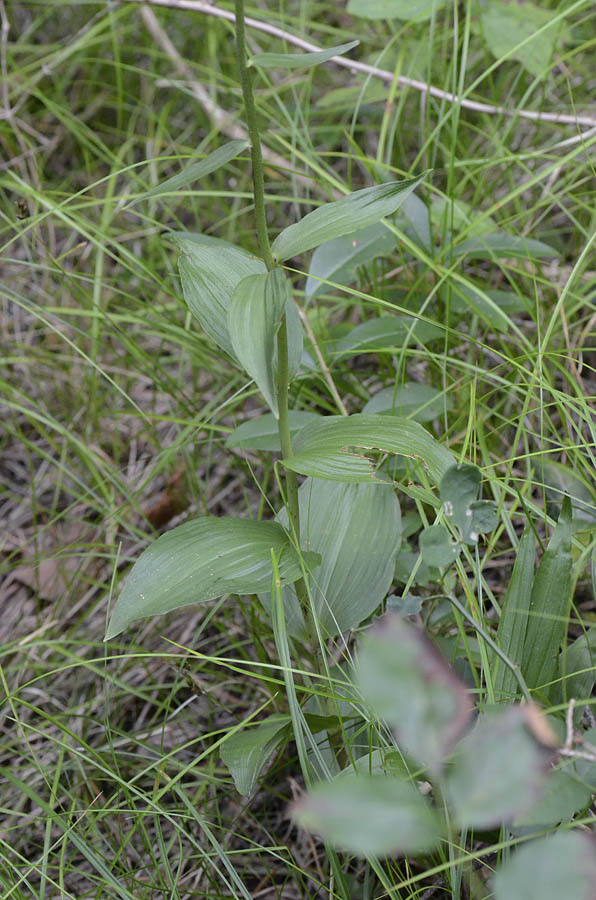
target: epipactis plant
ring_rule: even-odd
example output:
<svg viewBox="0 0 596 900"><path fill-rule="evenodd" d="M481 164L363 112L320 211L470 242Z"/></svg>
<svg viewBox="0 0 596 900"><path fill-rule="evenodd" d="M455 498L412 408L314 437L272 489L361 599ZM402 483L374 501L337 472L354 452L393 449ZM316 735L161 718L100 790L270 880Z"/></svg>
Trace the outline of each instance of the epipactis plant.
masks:
<svg viewBox="0 0 596 900"><path fill-rule="evenodd" d="M177 232L167 236L178 250L183 297L204 331L255 382L271 412L241 425L229 437L225 446L281 453L284 505L274 521L202 516L162 535L136 561L112 612L105 640L115 638L135 620L231 594L258 596L271 619L282 666L286 670L289 714L269 717L254 727L234 732L221 747L239 792L249 795L256 785L267 759L294 736L307 784L327 775L295 808L296 819L332 843L355 854L428 854L454 838L456 829L486 829L508 823L521 829L551 824L587 807L596 780L596 768L580 774L560 767L552 773L553 741L532 705L482 711L471 731L472 696L422 634L395 618L375 627L361 645L355 696L346 686L352 683L347 667L329 669L324 642L359 626L381 608L393 584L403 529L393 470L378 457L396 454L404 462L408 484L401 487L436 512L436 521L418 536L421 561L441 575L500 522L495 503L480 499L481 472L474 465L463 465L420 424L435 415L436 391L414 384L409 392L401 386L382 404L353 415L324 416L288 407L289 388L303 361L302 325L284 263L314 250L304 296L313 298L325 284L349 284L358 266L384 253L396 243L391 218L400 212L429 253L427 208L413 193L425 176L374 185L319 206L270 241L265 216L264 174L252 81L259 69L319 64L340 53L350 52L357 41L314 54L261 54L248 59L245 46L243 0L236 0L237 56L251 151L259 255L211 236ZM447 598L476 631L484 665L495 667L494 700L530 698L529 688L541 689L545 700L558 701L559 651L564 643L571 590L570 508L565 504L549 548L534 578L534 534L523 536L495 641L451 592ZM540 872L540 888L532 896L593 900L596 865L587 835L565 832L522 849L497 876L494 889L499 900L529 897L528 878ZM357 328L344 352L355 352L366 342L408 342L421 328L427 341L442 333L433 322L408 316L385 316ZM162 184L144 197L175 191L238 158L249 145L232 141ZM290 675L292 653L310 664L314 680L329 685L327 700L317 708L301 708ZM370 712L395 730L394 747L378 727L363 748L357 743ZM468 300L479 316L490 316L494 303L480 290ZM540 632L533 625L542 608L557 609L549 628ZM305 748L297 729L301 725L324 737ZM409 415L386 415L402 390L398 405L413 404ZM419 790L420 779L433 786L434 805ZM564 878L565 892L553 893L552 886ZM565 793L568 805L561 811L555 799Z"/></svg>

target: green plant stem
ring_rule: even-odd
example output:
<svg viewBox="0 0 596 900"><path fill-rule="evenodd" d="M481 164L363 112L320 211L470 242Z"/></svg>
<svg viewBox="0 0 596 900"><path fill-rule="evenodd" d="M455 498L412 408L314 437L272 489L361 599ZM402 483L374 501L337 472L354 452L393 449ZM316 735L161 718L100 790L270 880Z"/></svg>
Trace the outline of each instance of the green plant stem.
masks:
<svg viewBox="0 0 596 900"><path fill-rule="evenodd" d="M256 226L259 248L268 271L272 270L276 265L271 249L266 220L263 161L251 75L246 63L245 21L244 0L235 0L235 25L237 62L244 102L248 130L251 146L251 155ZM286 458L292 456L292 449L288 410L288 345L287 322L284 314L277 336L277 397L279 413L278 426L282 456ZM286 504L291 532L298 547L300 539L300 522L297 475L287 469L285 474L286 492ZM296 583L296 591L306 622L312 649L315 653L318 642L316 627L312 615L304 579Z"/></svg>
<svg viewBox="0 0 596 900"><path fill-rule="evenodd" d="M258 242L266 266L269 271L275 267L275 263L272 253L268 233L265 210L264 176L260 137L258 128L256 110L252 85L252 77L246 63L245 21L244 0L235 0L235 25L237 61L245 108L248 130L251 146L252 173L253 177L255 214Z"/></svg>

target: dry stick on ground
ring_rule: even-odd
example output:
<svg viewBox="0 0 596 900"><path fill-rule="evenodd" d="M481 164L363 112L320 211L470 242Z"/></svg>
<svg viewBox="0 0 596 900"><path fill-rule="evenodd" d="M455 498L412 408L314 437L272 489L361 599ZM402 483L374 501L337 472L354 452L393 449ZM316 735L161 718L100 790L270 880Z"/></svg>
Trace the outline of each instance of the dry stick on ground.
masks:
<svg viewBox="0 0 596 900"><path fill-rule="evenodd" d="M575 115L563 113L553 113L522 109L514 110L477 101L462 97L421 81L401 75L398 78L398 83L451 103L459 103L462 107L489 114L524 118L536 121L579 126L586 126L591 129L596 128L596 118L584 115ZM203 0L124 0L124 2L134 2L192 11L235 22L235 14ZM316 52L323 49L270 23L247 17L245 20L246 26L279 38L308 52ZM392 84L396 73L338 55L329 60L354 72L361 72ZM577 135L578 141L588 135Z"/></svg>

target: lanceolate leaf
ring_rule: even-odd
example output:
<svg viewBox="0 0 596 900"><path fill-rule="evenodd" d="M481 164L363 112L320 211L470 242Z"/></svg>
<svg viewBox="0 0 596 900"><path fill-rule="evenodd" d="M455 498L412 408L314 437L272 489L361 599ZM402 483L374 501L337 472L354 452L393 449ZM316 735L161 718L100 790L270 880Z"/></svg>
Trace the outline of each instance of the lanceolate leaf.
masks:
<svg viewBox="0 0 596 900"><path fill-rule="evenodd" d="M277 418L278 412L274 365L274 355L276 338L288 301L291 301L288 281L280 267L266 274L249 276L240 282L233 293L228 313L228 329L236 357L260 389L273 413Z"/></svg>
<svg viewBox="0 0 596 900"><path fill-rule="evenodd" d="M233 431L227 438L225 444L227 448L239 448L259 450L280 451L280 443L278 425L278 420L271 414L266 414L244 422ZM318 414L307 410L289 410L289 423L292 436L310 422L320 418Z"/></svg>
<svg viewBox="0 0 596 900"><path fill-rule="evenodd" d="M398 349L408 344L424 344L443 336L444 330L433 323L407 315L383 316L370 320L354 328L337 346L337 354L359 354L363 352L377 352L386 349Z"/></svg>
<svg viewBox="0 0 596 900"><path fill-rule="evenodd" d="M363 229L394 213L425 176L423 175L401 182L394 182L378 185L355 192L333 202L321 206L281 232L272 244L272 251L278 260L283 261L303 253L327 241L353 232L356 223Z"/></svg>
<svg viewBox="0 0 596 900"><path fill-rule="evenodd" d="M291 717L287 715L271 716L255 725L233 734L222 746L220 752L223 761L230 771L236 787L240 794L247 796L252 792L264 767L277 748L291 737L293 731Z"/></svg>
<svg viewBox="0 0 596 900"><path fill-rule="evenodd" d="M359 45L358 39L350 42L323 50L301 54L293 53L264 53L256 54L249 58L248 65L263 68L276 68L293 69L311 67L325 62L334 57L347 53Z"/></svg>
<svg viewBox="0 0 596 900"><path fill-rule="evenodd" d="M443 392L429 385L415 382L408 382L397 386L385 388L374 395L367 403L363 409L363 413L382 413L396 415L411 418L420 423L433 420L444 413L445 409L450 410L453 404L451 397Z"/></svg>
<svg viewBox="0 0 596 900"><path fill-rule="evenodd" d="M421 459L433 480L438 484L444 474L455 462L449 451L443 447L419 424L409 419L369 414L358 414L347 417L328 417L308 425L297 434L293 444L294 455L283 461L287 467L301 474L337 481L354 482L376 481L370 461L351 448L378 449L383 451Z"/></svg>
<svg viewBox="0 0 596 900"><path fill-rule="evenodd" d="M413 783L390 776L346 774L332 781L320 783L293 807L292 816L303 827L318 834L341 849L363 856L382 856L392 853L420 853L434 848L442 838L442 829L438 816Z"/></svg>
<svg viewBox="0 0 596 900"><path fill-rule="evenodd" d="M178 174L160 183L149 191L134 199L128 206L135 204L141 200L145 200L169 193L174 193L191 183L210 174L225 165L245 150L248 146L248 142L244 140L234 140L225 144L198 162L193 163L187 166Z"/></svg>
<svg viewBox="0 0 596 900"><path fill-rule="evenodd" d="M497 633L497 643L505 655L516 665L522 664L534 574L535 554L535 536L529 525L523 534L518 548L510 581L503 605ZM504 695L503 699L513 699L520 688L513 672L499 659L495 659L496 673L494 680L494 688L496 696Z"/></svg>
<svg viewBox="0 0 596 900"><path fill-rule="evenodd" d="M344 484L308 479L299 489L301 537L305 550L320 554L322 562L310 578L310 588L317 619L324 635L333 636L359 624L376 610L386 595L392 582L396 556L400 541L401 519L399 503L392 486L381 484ZM283 591L286 610L286 624L290 632L302 638L307 637L299 602L292 587L288 585ZM270 606L269 597L262 597L266 606ZM280 518L284 525L287 521L284 513Z"/></svg>
<svg viewBox="0 0 596 900"><path fill-rule="evenodd" d="M176 243L180 250L179 267L185 301L207 334L223 349L233 357L234 353L228 329L228 310L233 293L240 281L250 275L264 274L266 270L264 263L250 254L224 241L206 236L176 233L168 235L168 239Z"/></svg>
<svg viewBox="0 0 596 900"><path fill-rule="evenodd" d="M433 9L438 12L444 4L445 0L349 0L347 11L352 15L370 19L386 19L395 17L405 21L422 20L431 16Z"/></svg>
<svg viewBox="0 0 596 900"><path fill-rule="evenodd" d="M316 248L312 257L305 291L307 298L312 299L318 294L333 289L324 282L346 285L350 284L355 280L358 267L395 248L396 238L383 223L378 223L335 239L326 241Z"/></svg>
<svg viewBox="0 0 596 900"><path fill-rule="evenodd" d="M558 251L541 241L504 233L495 233L472 238L453 246L453 255L458 256L465 256L472 258L512 257L527 258L536 258L553 257L559 255Z"/></svg>
<svg viewBox="0 0 596 900"><path fill-rule="evenodd" d="M272 575L271 549L279 558L279 569L283 584L296 580L301 576L300 562L283 528L277 523L230 518L205 517L188 522L159 537L138 559L127 578L124 588L113 609L105 640L115 637L136 619L166 612L180 607L213 599L223 595L256 593L270 588Z"/></svg>
<svg viewBox="0 0 596 900"><path fill-rule="evenodd" d="M465 687L449 668L434 646L421 632L394 616L388 616L362 642L357 664L358 681L363 696L379 717L395 729L398 741L408 753L435 773L440 771L447 756L466 727L472 710L472 703Z"/></svg>
<svg viewBox="0 0 596 900"><path fill-rule="evenodd" d="M565 497L559 520L547 549L541 561L533 583L524 648L524 674L529 687L536 688L543 686L543 692L546 698L555 702L559 686L553 683L557 676L559 651L567 633L571 599L572 554L571 545L571 506L569 498Z"/></svg>
<svg viewBox="0 0 596 900"><path fill-rule="evenodd" d="M551 10L530 2L520 2L510 3L505 0L483 0L479 5L481 29L489 48L494 56L499 60L503 58L519 60L526 70L538 77L543 77L548 70L557 40L565 28L564 23Z"/></svg>
<svg viewBox="0 0 596 900"><path fill-rule="evenodd" d="M514 851L509 861L498 871L494 881L494 900L542 900L594 900L596 880L596 843L593 835L575 830L559 832L528 844Z"/></svg>

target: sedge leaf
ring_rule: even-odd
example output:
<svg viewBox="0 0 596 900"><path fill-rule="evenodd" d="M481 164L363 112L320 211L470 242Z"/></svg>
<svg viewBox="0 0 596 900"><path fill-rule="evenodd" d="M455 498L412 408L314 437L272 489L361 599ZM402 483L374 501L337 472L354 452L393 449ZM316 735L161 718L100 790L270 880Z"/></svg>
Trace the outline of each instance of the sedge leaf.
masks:
<svg viewBox="0 0 596 900"><path fill-rule="evenodd" d="M283 528L277 523L230 518L204 517L186 523L164 534L145 550L133 566L114 608L107 631L106 640L115 637L136 619L167 612L180 607L205 601L229 594L251 594L270 588L272 575L271 550L276 553L282 584L301 578L300 561Z"/></svg>
<svg viewBox="0 0 596 900"><path fill-rule="evenodd" d="M294 53L261 53L252 55L248 61L248 66L253 66L261 68L273 68L294 69L310 67L321 64L336 56L345 54L360 44L359 39L350 42L323 50L300 54Z"/></svg>
<svg viewBox="0 0 596 900"><path fill-rule="evenodd" d="M522 535L516 555L510 581L503 605L497 633L497 644L510 661L518 665L522 663L534 574L535 554L535 536L529 525ZM498 657L495 661L496 673L494 677L494 688L496 696L503 695L508 698L514 698L520 687L513 673Z"/></svg>
<svg viewBox="0 0 596 900"><path fill-rule="evenodd" d="M559 685L554 683L557 675L559 651L567 633L571 599L572 571L572 556L571 533L572 510L569 498L565 497L559 518L551 539L538 568L533 584L524 647L523 673L529 688L543 687L543 692L547 700L555 703Z"/></svg>
<svg viewBox="0 0 596 900"><path fill-rule="evenodd" d="M305 216L298 222L284 229L277 237L272 245L273 254L280 262L299 255L327 241L353 232L355 223L364 228L374 224L396 211L426 175L399 182L392 182L373 186L350 194L336 201L321 206Z"/></svg>

